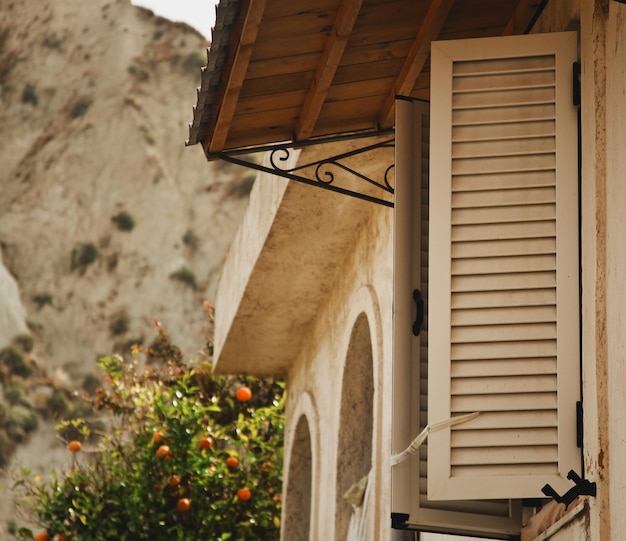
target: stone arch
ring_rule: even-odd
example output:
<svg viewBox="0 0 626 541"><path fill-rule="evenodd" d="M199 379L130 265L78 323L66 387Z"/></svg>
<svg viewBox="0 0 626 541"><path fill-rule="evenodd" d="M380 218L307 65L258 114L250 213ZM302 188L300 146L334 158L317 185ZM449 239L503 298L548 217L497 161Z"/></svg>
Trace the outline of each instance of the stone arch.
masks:
<svg viewBox="0 0 626 541"><path fill-rule="evenodd" d="M373 354L370 328L367 316L362 312L357 317L352 329L343 370L337 454L336 508L335 515L335 541L345 541L353 508L343 500L344 493L355 483L368 474L372 466L374 403L374 385Z"/></svg>

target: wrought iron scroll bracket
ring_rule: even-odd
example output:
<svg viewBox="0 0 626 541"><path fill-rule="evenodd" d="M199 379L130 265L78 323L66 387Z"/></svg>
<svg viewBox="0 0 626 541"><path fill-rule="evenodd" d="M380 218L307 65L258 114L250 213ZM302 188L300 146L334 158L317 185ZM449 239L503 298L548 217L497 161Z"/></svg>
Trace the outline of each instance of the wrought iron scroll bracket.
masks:
<svg viewBox="0 0 626 541"><path fill-rule="evenodd" d="M380 179L374 179L361 172L349 163L351 158L385 148L394 148L396 142L392 131L374 133L355 134L317 139L299 143L286 142L221 152L207 155L211 158L218 158L231 163L306 184L318 187L363 200L393 208L393 201L384 198L385 194L394 195L394 190L392 181L394 165L389 163ZM370 138L375 136L379 138L376 142L339 154L330 156L289 167L290 159L295 151L305 147L321 145L355 139ZM374 195L339 185L336 181L343 177L357 179L360 186L374 186L380 196ZM260 153L269 153L269 158L262 163L253 157Z"/></svg>

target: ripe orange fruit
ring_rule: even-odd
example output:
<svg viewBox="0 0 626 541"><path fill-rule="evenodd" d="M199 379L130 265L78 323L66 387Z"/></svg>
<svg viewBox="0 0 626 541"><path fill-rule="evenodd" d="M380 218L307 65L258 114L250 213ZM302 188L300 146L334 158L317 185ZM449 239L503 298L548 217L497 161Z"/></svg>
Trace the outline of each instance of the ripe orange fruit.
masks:
<svg viewBox="0 0 626 541"><path fill-rule="evenodd" d="M167 436L167 431L168 430L163 429L156 431L153 435L153 441L154 443L159 444L163 442L165 437Z"/></svg>
<svg viewBox="0 0 626 541"><path fill-rule="evenodd" d="M63 534L58 534L57 539L59 541L69 541L70 539L69 535Z"/></svg>
<svg viewBox="0 0 626 541"><path fill-rule="evenodd" d="M214 442L213 439L209 436L207 436L201 439L200 439L198 443L201 449L206 450L207 450L213 447Z"/></svg>
<svg viewBox="0 0 626 541"><path fill-rule="evenodd" d="M182 498L178 500L177 505L177 509L182 513L189 511L191 504L191 500L188 498Z"/></svg>
<svg viewBox="0 0 626 541"><path fill-rule="evenodd" d="M249 387L245 386L243 386L236 390L236 396L237 400L241 402L245 402L249 401L252 397L252 392Z"/></svg>
<svg viewBox="0 0 626 541"><path fill-rule="evenodd" d="M240 488L237 492L237 498L241 501L246 501L250 500L251 496L251 491L246 487L242 488Z"/></svg>
<svg viewBox="0 0 626 541"><path fill-rule="evenodd" d="M226 464L229 468L234 469L238 467L239 463L239 462L237 458L238 457L230 456L225 460Z"/></svg>
<svg viewBox="0 0 626 541"><path fill-rule="evenodd" d="M171 456L171 451L168 445L162 445L157 449L156 454L157 456L162 458L169 459Z"/></svg>
<svg viewBox="0 0 626 541"><path fill-rule="evenodd" d="M169 486L173 488L175 488L180 485L181 481L179 476L175 474L174 474L169 477L168 482Z"/></svg>
<svg viewBox="0 0 626 541"><path fill-rule="evenodd" d="M75 453L79 452L80 451L82 446L80 442L76 440L73 440L68 443L67 447L70 452Z"/></svg>
<svg viewBox="0 0 626 541"><path fill-rule="evenodd" d="M39 533L34 537L34 541L48 541L50 540L50 536L47 531L43 531Z"/></svg>

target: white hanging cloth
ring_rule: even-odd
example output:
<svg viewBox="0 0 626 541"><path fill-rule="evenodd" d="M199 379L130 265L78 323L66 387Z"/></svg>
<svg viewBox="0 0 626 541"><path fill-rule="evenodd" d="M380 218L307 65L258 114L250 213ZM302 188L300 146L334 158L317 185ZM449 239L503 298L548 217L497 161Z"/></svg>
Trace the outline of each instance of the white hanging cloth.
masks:
<svg viewBox="0 0 626 541"><path fill-rule="evenodd" d="M373 473L370 469L370 472L344 494L343 499L353 506L353 513L349 525L346 541L374 541L372 526L373 494L371 478L373 477Z"/></svg>

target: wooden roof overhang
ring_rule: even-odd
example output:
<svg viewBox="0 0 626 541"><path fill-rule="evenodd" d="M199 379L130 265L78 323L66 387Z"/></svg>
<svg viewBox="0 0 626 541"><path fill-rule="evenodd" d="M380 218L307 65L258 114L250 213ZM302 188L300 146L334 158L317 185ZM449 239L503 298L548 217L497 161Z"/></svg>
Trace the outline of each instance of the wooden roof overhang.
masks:
<svg viewBox="0 0 626 541"><path fill-rule="evenodd" d="M220 0L207 66L203 71L187 145L201 143L208 158L213 160L225 152L277 142L301 143L339 134L366 132L374 133L394 127L394 100L398 96L429 100L429 57L431 41L515 34L528 32L548 0Z"/></svg>
<svg viewBox="0 0 626 541"><path fill-rule="evenodd" d="M221 158L235 163L249 152L271 149L254 167L265 172L250 199L250 206L223 269L215 301L218 312L215 329L215 367L218 372L285 376L299 355L316 318L337 282L365 224L374 216L390 216L381 206L364 203L361 198L393 207L393 189L386 181L394 161L393 133L395 98L399 96L428 100L430 96L429 50L433 40L519 34L530 28L547 0L220 0L207 67L203 71L188 144L201 143L208 159ZM338 173L337 183L310 179L332 161L330 171ZM313 191L299 182L265 182L275 174L329 189ZM286 161L289 174L267 167L275 156ZM387 261L391 259L389 242L371 248ZM357 197L336 197L331 186L340 191ZM365 179L385 179L377 185L361 182ZM301 149L298 155L288 152L292 147ZM378 137L356 140L361 135ZM389 188L380 196L380 186Z"/></svg>

